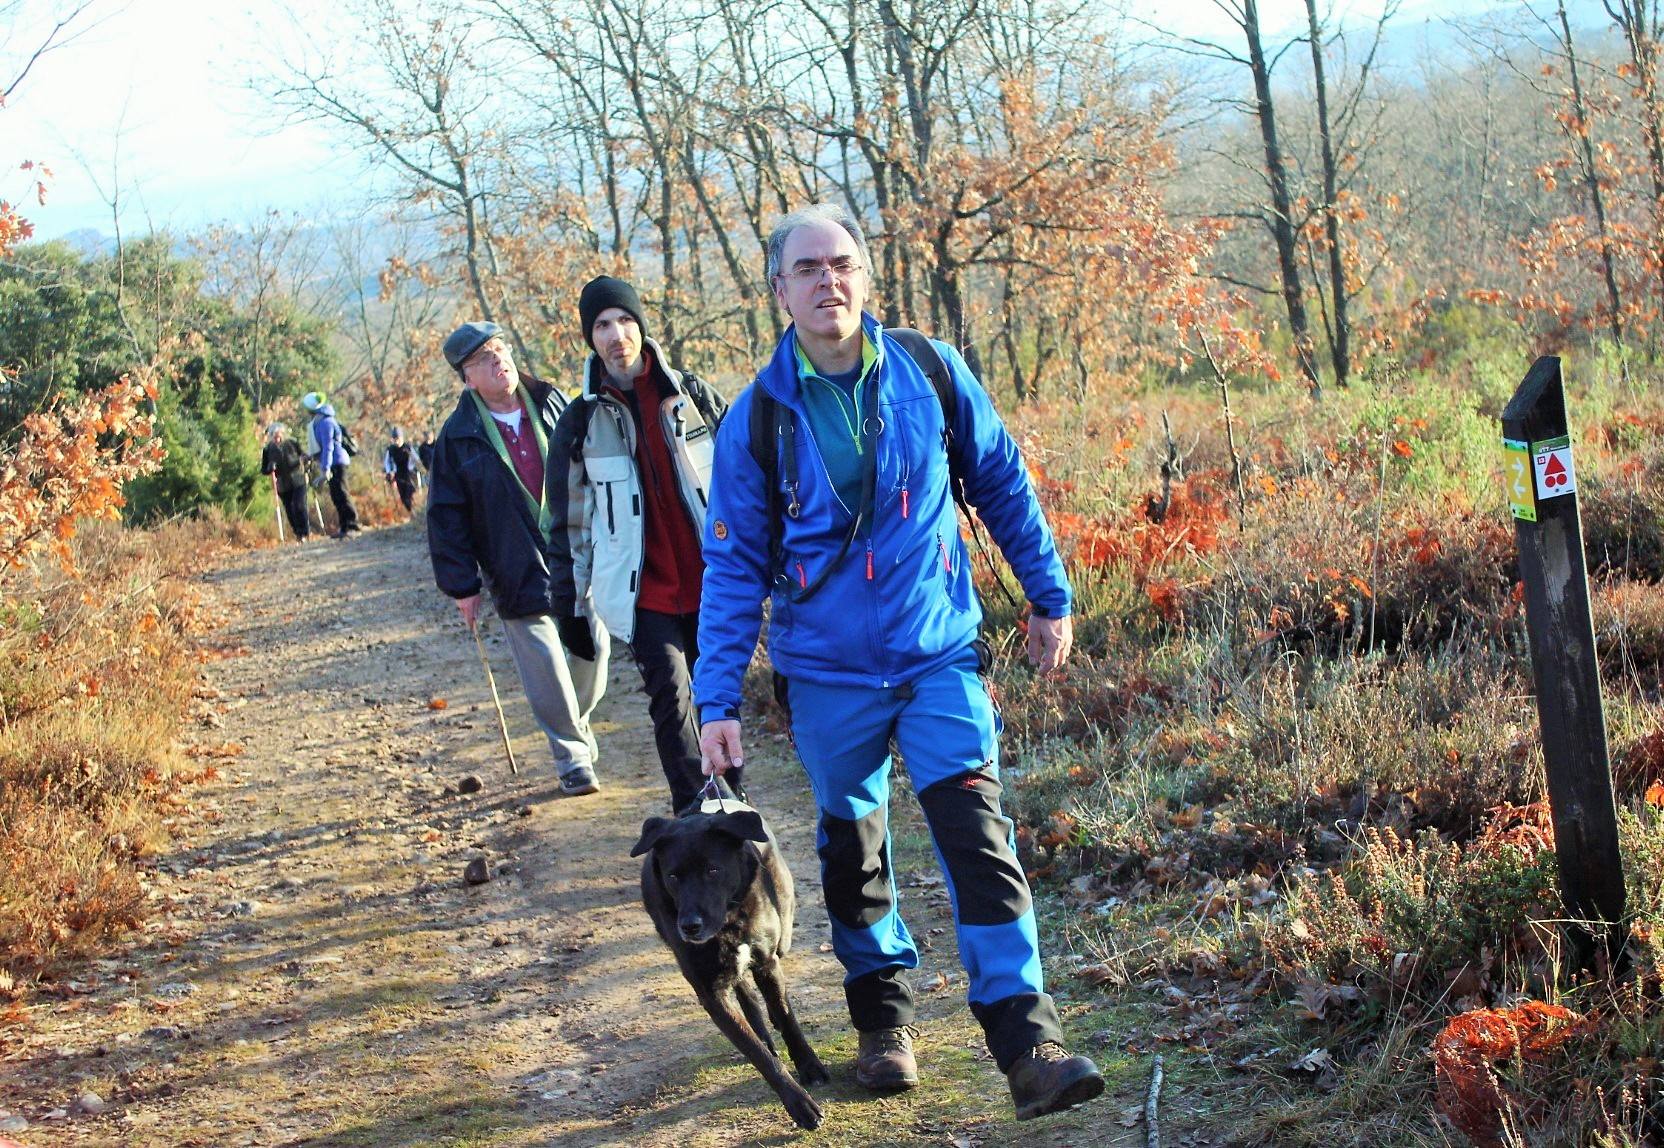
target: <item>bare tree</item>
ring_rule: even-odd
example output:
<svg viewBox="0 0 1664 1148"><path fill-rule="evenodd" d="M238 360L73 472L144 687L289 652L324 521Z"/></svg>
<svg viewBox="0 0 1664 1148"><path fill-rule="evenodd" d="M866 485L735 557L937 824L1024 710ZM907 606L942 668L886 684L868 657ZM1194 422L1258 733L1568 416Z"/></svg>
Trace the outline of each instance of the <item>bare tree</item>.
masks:
<svg viewBox="0 0 1664 1148"><path fill-rule="evenodd" d="M476 75L469 54L472 24L452 13L414 27L396 0L359 0L354 10L371 35L371 58L332 63L327 53L284 62L270 95L295 118L341 124L374 159L390 166L407 181L412 204L433 204L458 233L466 286L480 318L500 323L508 331L521 363L535 370L534 354L516 318L516 307L498 283L498 261L491 234L492 164L499 157L487 85Z"/></svg>
<svg viewBox="0 0 1664 1148"><path fill-rule="evenodd" d="M1312 396L1321 395L1321 383L1314 356L1303 282L1300 271L1298 240L1301 222L1295 218L1293 179L1279 135L1278 111L1273 92L1273 74L1284 53L1300 41L1293 38L1268 53L1257 0L1214 0L1215 7L1235 25L1243 38L1241 51L1209 40L1186 36L1175 37L1179 51L1222 62L1247 71L1252 90L1252 101L1223 100L1224 107L1248 110L1258 128L1260 161L1257 173L1266 198L1259 203L1217 214L1250 220L1262 226L1272 241L1277 269L1277 286L1289 324L1294 353ZM1254 283L1238 282L1239 286L1265 291Z"/></svg>

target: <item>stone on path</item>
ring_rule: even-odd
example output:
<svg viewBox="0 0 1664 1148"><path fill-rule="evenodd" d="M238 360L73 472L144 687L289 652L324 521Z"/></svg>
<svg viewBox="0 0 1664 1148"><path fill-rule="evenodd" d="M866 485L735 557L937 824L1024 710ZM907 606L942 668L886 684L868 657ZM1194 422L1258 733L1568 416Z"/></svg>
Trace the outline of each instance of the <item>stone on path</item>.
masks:
<svg viewBox="0 0 1664 1148"><path fill-rule="evenodd" d="M464 880L470 885L481 885L491 880L491 873L487 863L484 858L474 858L467 866L464 872Z"/></svg>

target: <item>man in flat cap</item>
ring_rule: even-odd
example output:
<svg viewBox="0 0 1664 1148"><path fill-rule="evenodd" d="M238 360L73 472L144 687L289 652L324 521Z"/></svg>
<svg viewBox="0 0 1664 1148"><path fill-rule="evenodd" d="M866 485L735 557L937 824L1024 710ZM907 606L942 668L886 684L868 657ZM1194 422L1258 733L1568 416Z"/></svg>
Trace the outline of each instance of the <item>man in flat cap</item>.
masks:
<svg viewBox="0 0 1664 1148"><path fill-rule="evenodd" d="M587 283L577 306L583 334L590 349L579 394L560 416L551 445L547 484L557 526L549 535L555 609L570 648L577 649L586 635L582 605L590 601L610 634L627 643L642 676L658 753L674 810L692 804L704 785L698 729L691 691L691 668L698 656L697 625L703 570L701 543L715 432L727 404L714 390L691 374L677 369L647 333L640 299L630 283L604 275ZM744 793L739 772L731 771L726 782L738 793Z"/></svg>
<svg viewBox="0 0 1664 1148"><path fill-rule="evenodd" d="M565 650L553 613L551 575L544 557L551 529L560 526L544 492L549 443L566 399L547 383L518 371L498 325L477 321L460 326L443 344L445 358L461 377L464 390L434 444L427 519L430 554L438 587L453 599L470 630L476 625L482 587L489 587L527 698L552 749L563 795L575 796L597 792L596 745L587 720L605 688L610 638L598 623L588 628L583 649Z"/></svg>

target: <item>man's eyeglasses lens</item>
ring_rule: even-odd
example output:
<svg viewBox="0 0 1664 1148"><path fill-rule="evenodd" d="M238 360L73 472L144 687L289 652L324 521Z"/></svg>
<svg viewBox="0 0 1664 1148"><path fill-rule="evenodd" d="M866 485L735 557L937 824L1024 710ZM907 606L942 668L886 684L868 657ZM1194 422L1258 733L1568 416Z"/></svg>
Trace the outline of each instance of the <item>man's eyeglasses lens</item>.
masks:
<svg viewBox="0 0 1664 1148"><path fill-rule="evenodd" d="M790 276L801 282L817 282L829 272L835 278L841 280L846 279L862 268L855 259L842 258L823 263L809 263L799 264L790 269Z"/></svg>

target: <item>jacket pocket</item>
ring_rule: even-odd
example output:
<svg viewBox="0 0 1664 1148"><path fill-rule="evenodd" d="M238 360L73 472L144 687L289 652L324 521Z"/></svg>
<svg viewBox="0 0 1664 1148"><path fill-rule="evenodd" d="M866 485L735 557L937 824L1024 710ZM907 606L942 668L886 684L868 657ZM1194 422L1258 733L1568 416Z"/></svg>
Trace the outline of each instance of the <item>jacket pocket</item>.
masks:
<svg viewBox="0 0 1664 1148"><path fill-rule="evenodd" d="M631 465L629 459L619 456L595 456L585 455L584 466L587 480L595 487L599 506L604 507L606 518L606 531L610 536L618 533L616 504L621 500L627 499Z"/></svg>

